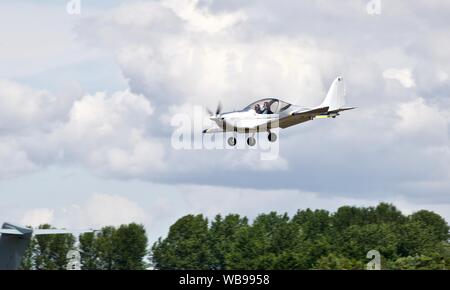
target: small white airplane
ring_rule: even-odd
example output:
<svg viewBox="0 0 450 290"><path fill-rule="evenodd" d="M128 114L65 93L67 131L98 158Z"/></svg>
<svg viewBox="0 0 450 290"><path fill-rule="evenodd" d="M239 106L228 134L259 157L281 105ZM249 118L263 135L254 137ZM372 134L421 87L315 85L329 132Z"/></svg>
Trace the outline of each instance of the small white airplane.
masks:
<svg viewBox="0 0 450 290"><path fill-rule="evenodd" d="M333 82L323 102L318 106L314 108L306 108L290 104L275 98L268 98L257 101L249 105L242 110L233 112L221 113L222 107L220 102L215 113L209 111L210 119L218 125L202 131L205 133L233 132L238 133L252 133L253 135L247 138L247 144L253 147L256 143L254 133L261 132L267 132L269 141L274 143L277 139L276 134L270 131L273 128L285 128L318 118L334 118L339 115L339 112L354 109L354 107L345 107L345 91L344 82L342 77L338 77ZM237 141L234 136L228 138L227 143L231 146L235 146Z"/></svg>

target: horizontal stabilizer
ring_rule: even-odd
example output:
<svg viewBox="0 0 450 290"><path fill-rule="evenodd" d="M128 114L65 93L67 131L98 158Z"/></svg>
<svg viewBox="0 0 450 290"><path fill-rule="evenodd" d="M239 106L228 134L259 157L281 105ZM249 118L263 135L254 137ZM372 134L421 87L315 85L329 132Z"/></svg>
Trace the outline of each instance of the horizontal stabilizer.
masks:
<svg viewBox="0 0 450 290"><path fill-rule="evenodd" d="M349 110L356 109L356 107L344 107L336 110L330 111L328 112L330 113L336 113Z"/></svg>

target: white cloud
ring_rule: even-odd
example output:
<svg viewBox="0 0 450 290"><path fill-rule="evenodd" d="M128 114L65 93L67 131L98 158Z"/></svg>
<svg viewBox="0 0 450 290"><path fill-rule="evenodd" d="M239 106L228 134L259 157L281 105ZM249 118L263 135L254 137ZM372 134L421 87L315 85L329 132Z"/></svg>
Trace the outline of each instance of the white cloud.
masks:
<svg viewBox="0 0 450 290"><path fill-rule="evenodd" d="M102 56L94 49L86 49L74 36L71 30L78 20L78 17L71 17L65 10L65 3L56 3L54 4L29 1L15 2L8 2L2 1L2 21L9 24L0 26L0 34L2 37L0 41L0 61L2 65L0 68L0 78L14 78L33 75L47 70L64 66L76 64L82 61L91 61L96 58Z"/></svg>
<svg viewBox="0 0 450 290"><path fill-rule="evenodd" d="M276 170L285 171L289 169L289 162L284 157L280 156L276 149L271 150L269 146L274 146L275 149L277 145L272 144L266 147L269 149L262 148L254 151L248 150L244 150L240 155L239 153L239 158L236 158L236 151L230 151L225 153L224 160L225 168L233 170L241 170L245 168L249 170L256 171L272 171ZM265 135L261 135L261 137L257 141L260 145L263 142L267 143L270 141L260 140L267 137ZM270 158L269 156L274 156L274 160L264 159L262 158L266 155ZM242 139L238 139L239 142L246 142L244 138L240 138Z"/></svg>
<svg viewBox="0 0 450 290"><path fill-rule="evenodd" d="M108 96L104 93L98 93L94 95L88 95L75 102L69 114L69 119L66 126L74 138L87 139L92 136L103 137L110 137L117 136L115 132L131 125L138 128L145 128L145 123L153 113L153 109L149 101L140 95L133 94L128 91L122 91L120 92L115 92L112 96Z"/></svg>
<svg viewBox="0 0 450 290"><path fill-rule="evenodd" d="M10 132L16 134L20 131L30 131L38 129L45 130L50 130L55 124L54 122L65 115L70 107L74 98L66 96L57 96L45 90L40 90L24 85L20 83L2 79L0 79L0 130L7 133Z"/></svg>
<svg viewBox="0 0 450 290"><path fill-rule="evenodd" d="M145 27L159 26L161 28L160 24L168 19L175 16L173 12L167 9L155 1L138 1L140 2L128 3L117 7L110 13L101 15L103 22L111 22L121 26L134 29Z"/></svg>
<svg viewBox="0 0 450 290"><path fill-rule="evenodd" d="M117 59L125 76L129 81L132 91L144 94L157 104L181 105L186 102L193 104L215 106L218 100L222 100L226 106L233 106L237 109L258 97L275 96L282 96L288 101L297 102L301 99L305 105L316 105L319 101L315 96L325 94L325 89L322 85L321 69L335 65L336 57L332 51L320 49L310 38L288 37L262 33L255 38L246 25L247 17L244 11L240 10L215 13L204 6L200 7L197 1L188 1L165 1L144 3L140 2L130 3L108 12L100 19L90 19L89 33L81 35L91 43L94 38L99 45L109 45L117 54ZM133 28L128 34L120 33L131 24L116 20L133 18L136 14L138 20L132 22ZM145 15L145 21L138 15Z"/></svg>
<svg viewBox="0 0 450 290"><path fill-rule="evenodd" d="M69 115L68 121L52 134L52 141L60 145L60 149L64 159L80 161L95 171L114 174L135 176L164 169L164 149L157 139L147 133L147 131L153 123L153 108L148 100L142 96L125 91L115 92L111 97L101 93L86 96L74 103Z"/></svg>
<svg viewBox="0 0 450 290"><path fill-rule="evenodd" d="M153 109L148 101L141 96L126 91L114 93L110 98L101 92L93 96L86 96L74 104L68 121L56 135L67 145L68 151L76 154L78 158L84 159L87 164L107 171L139 174L150 169L158 169L163 166L162 159L164 151L162 146L146 135L146 129L152 122Z"/></svg>
<svg viewBox="0 0 450 290"><path fill-rule="evenodd" d="M147 223L152 220L146 211L135 201L121 195L111 194L95 193L81 204L61 205L62 207L52 210L55 212L53 221L55 226L75 229L92 228L98 228L109 225L116 226L133 222L140 223Z"/></svg>
<svg viewBox="0 0 450 290"><path fill-rule="evenodd" d="M72 229L74 230L92 228L98 229L104 226L117 226L134 222L137 223L149 224L153 222L152 217L152 213L146 211L137 202L118 194L110 194L96 193L91 195L80 204L67 204L61 203L57 206L50 208L35 208L25 209L16 222L20 225L28 225L36 227L42 224L50 224L55 227ZM13 215L9 212L10 215L3 215L10 222Z"/></svg>
<svg viewBox="0 0 450 290"><path fill-rule="evenodd" d="M219 14L212 14L207 7L198 8L199 0L168 0L166 1L162 1L162 6L170 8L180 19L186 22L188 31L199 32L217 33L246 20L247 18L246 14L242 11L231 12Z"/></svg>
<svg viewBox="0 0 450 290"><path fill-rule="evenodd" d="M94 194L81 209L80 216L77 217L84 222L81 223L90 224L95 226L118 225L132 222L143 223L147 221L147 215L143 209L135 202L128 199L122 196L116 195L98 194Z"/></svg>
<svg viewBox="0 0 450 290"><path fill-rule="evenodd" d="M401 103L398 108L397 113L400 119L395 125L396 132L413 138L415 143L422 144L424 143L432 145L448 145L449 141L448 133L450 122L450 111L441 109L428 105L423 98L416 98L415 100L405 103Z"/></svg>
<svg viewBox="0 0 450 290"><path fill-rule="evenodd" d="M0 169L0 177L12 177L23 174L23 173L30 172L38 168L38 166L31 161L29 157L27 152L22 149L18 148L17 143L9 138L0 138L0 164L3 164Z"/></svg>
<svg viewBox="0 0 450 290"><path fill-rule="evenodd" d="M436 74L436 77L439 82L444 83L448 81L449 80L449 76L447 72L443 70L438 70Z"/></svg>
<svg viewBox="0 0 450 290"><path fill-rule="evenodd" d="M114 174L122 176L138 176L165 169L164 155L165 151L162 143L149 132L155 124L153 117L154 109L149 100L142 96L128 91L118 91L110 95L101 92L91 95L81 96L59 95L43 90L38 90L22 84L6 80L0 80L0 132L2 133L0 147L0 161L4 164L9 164L0 169L0 177L8 177L32 171L54 163L82 164L101 174Z"/></svg>
<svg viewBox="0 0 450 290"><path fill-rule="evenodd" d="M43 224L51 224L54 220L54 210L46 208L39 208L37 209L32 209L25 212L23 217L20 222L23 225L29 226L36 227Z"/></svg>
<svg viewBox="0 0 450 290"><path fill-rule="evenodd" d="M83 40L89 50L99 45L106 54L114 54L131 89L110 94L96 93L62 99L57 94L6 81L2 83L4 110L1 120L3 150L0 160L14 164L0 171L1 176L51 165L78 165L108 177L135 177L153 180L161 177L166 182L183 182L278 188L282 186L325 192L331 196L336 194L373 196L382 192L386 195L415 180L426 190L427 186L433 193L427 198L447 198L441 193L448 189L448 148L448 112L442 104L448 102L443 74L437 69L449 66L447 29L426 16L437 12L446 21L445 9L423 9L425 2L409 3L386 3L382 22L367 16L364 5L356 1L333 3L319 1L314 3L297 1L288 6L270 1L217 1L129 1L118 7L80 17L76 40ZM360 107L335 120L315 121L282 131L281 158L275 166L255 159L255 154L243 152L203 151L172 151L166 138L172 131L163 116L169 112L169 106L179 107L183 104L214 106L222 99L225 109L238 109L259 97L274 96L302 105L316 105L321 101L332 78L341 73L346 77L350 105ZM398 25L400 18L413 21L425 30L420 36L408 25ZM391 86L385 79L397 80L403 86ZM7 102L11 92L18 92L14 102ZM413 196L422 191L410 186L408 190ZM23 52L18 50L17 60Z"/></svg>
<svg viewBox="0 0 450 290"><path fill-rule="evenodd" d="M383 78L396 80L401 83L400 84L406 88L411 88L415 86L415 81L412 74L411 70L406 68L405 69L389 68L390 69L386 69L383 73Z"/></svg>
<svg viewBox="0 0 450 290"><path fill-rule="evenodd" d="M146 46L130 45L122 48L119 54L118 59L126 77L130 78L131 88L154 99L160 104L181 104L188 101L195 104L215 106L220 99L228 107L239 109L256 98L279 95L289 101L298 103L301 97L304 104L316 105L320 101L315 96L324 94L320 72L314 63L320 62L320 58L327 58L326 53L317 53L314 45L286 39L266 38L255 40L247 40L231 37L218 38L206 36L198 37L187 34L166 37L164 41L151 43Z"/></svg>

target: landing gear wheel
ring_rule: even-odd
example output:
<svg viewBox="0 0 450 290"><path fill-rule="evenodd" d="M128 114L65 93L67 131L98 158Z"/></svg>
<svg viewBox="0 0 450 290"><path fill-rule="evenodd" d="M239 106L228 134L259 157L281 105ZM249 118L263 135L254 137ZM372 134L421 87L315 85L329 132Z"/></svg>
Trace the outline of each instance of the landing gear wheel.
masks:
<svg viewBox="0 0 450 290"><path fill-rule="evenodd" d="M277 139L277 135L274 133L269 133L268 138L269 141L271 142L275 142Z"/></svg>
<svg viewBox="0 0 450 290"><path fill-rule="evenodd" d="M247 138L247 144L250 146L254 146L256 143L256 139L254 137L251 137Z"/></svg>
<svg viewBox="0 0 450 290"><path fill-rule="evenodd" d="M228 145L233 147L234 146L236 145L237 141L235 137L229 137L227 141Z"/></svg>

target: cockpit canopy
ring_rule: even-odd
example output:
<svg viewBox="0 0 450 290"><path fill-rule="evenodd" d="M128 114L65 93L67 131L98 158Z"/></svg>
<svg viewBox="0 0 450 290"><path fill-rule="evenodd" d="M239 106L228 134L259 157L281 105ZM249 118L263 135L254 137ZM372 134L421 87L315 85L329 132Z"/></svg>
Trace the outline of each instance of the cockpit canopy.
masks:
<svg viewBox="0 0 450 290"><path fill-rule="evenodd" d="M290 105L290 104L274 98L266 98L268 99L263 99L255 102L249 105L242 110L245 111L254 110L259 114L277 114L285 110L292 105Z"/></svg>

